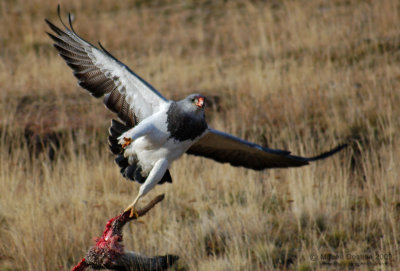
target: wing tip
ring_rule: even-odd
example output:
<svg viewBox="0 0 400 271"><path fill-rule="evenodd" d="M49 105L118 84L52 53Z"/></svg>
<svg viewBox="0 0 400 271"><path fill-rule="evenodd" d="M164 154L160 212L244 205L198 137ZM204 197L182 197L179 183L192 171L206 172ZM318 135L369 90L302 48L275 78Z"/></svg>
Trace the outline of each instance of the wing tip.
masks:
<svg viewBox="0 0 400 271"><path fill-rule="evenodd" d="M344 144L340 144L334 148L328 151L322 153L318 155L313 157L307 158L307 161L311 162L324 159L329 157L337 153L347 147L348 147L348 143L342 143Z"/></svg>
<svg viewBox="0 0 400 271"><path fill-rule="evenodd" d="M57 6L57 13L60 21L65 28L65 29L69 29L68 28L64 22L63 21L61 15L61 8L59 3Z"/></svg>
<svg viewBox="0 0 400 271"><path fill-rule="evenodd" d="M59 35L65 35L66 33L50 21L49 19L45 18L44 20L53 31ZM62 19L61 14L61 8L59 3L57 6L57 12L59 20L63 26L64 26L65 30L69 31L69 29L65 24ZM50 33L46 32L47 33L49 34Z"/></svg>
<svg viewBox="0 0 400 271"><path fill-rule="evenodd" d="M68 16L69 27L66 25L62 19L61 14L61 8L59 3L57 6L57 13L59 20L65 29L66 32L71 32L75 35L79 37L74 29L72 22L72 15L69 11ZM66 33L55 25L49 20L46 18L45 17L45 21L53 31L60 35L62 34L66 34Z"/></svg>

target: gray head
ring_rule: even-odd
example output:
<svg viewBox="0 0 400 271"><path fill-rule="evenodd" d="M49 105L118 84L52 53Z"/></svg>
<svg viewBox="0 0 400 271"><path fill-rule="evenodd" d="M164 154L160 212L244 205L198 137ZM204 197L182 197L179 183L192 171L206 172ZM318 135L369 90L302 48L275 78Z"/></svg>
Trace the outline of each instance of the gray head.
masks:
<svg viewBox="0 0 400 271"><path fill-rule="evenodd" d="M199 94L192 94L187 97L179 101L172 103L171 104L167 112L167 117L168 131L171 135L171 137L178 141L193 140L202 134L206 130L208 126L205 119L205 113L204 109L205 105L205 97Z"/></svg>
<svg viewBox="0 0 400 271"><path fill-rule="evenodd" d="M177 102L178 106L183 110L187 112L198 113L204 113L205 103L205 98L203 95L197 94L192 94Z"/></svg>

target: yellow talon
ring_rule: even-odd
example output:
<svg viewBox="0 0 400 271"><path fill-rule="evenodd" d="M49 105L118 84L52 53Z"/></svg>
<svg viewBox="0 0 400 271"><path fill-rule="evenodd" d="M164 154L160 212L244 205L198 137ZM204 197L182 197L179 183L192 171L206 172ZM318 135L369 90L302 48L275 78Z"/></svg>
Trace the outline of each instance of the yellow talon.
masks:
<svg viewBox="0 0 400 271"><path fill-rule="evenodd" d="M131 138L127 138L125 137L123 138L125 142L122 144L122 148L125 148L131 144L132 140Z"/></svg>
<svg viewBox="0 0 400 271"><path fill-rule="evenodd" d="M134 206L130 206L124 210L124 213L128 211L130 212L129 217L130 218L136 219L140 216L139 215L135 207Z"/></svg>

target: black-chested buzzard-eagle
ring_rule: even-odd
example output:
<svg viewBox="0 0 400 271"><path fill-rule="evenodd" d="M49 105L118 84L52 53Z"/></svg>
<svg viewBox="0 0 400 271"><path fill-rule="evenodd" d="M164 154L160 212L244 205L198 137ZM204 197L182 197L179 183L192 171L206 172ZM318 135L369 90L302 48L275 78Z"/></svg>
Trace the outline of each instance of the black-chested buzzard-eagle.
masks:
<svg viewBox="0 0 400 271"><path fill-rule="evenodd" d="M345 145L339 146L329 151L314 157L309 158L292 155L288 151L266 148L231 135L211 128L207 124L205 118L205 97L199 94L192 94L179 101L168 100L160 94L157 90L114 57L99 44L100 49L81 38L74 30L69 16L69 28L62 22L59 11L60 20L64 27L63 31L46 19L47 23L54 33L48 33L60 55L71 68L81 87L87 90L95 97L104 97L104 103L106 107L118 115L120 121L112 120L109 132L109 145L111 150L116 156L115 162L119 165L123 177L141 183L139 192L133 203L126 208L133 212L138 199L147 193L157 184L173 181L168 169L172 162L180 157L185 153L209 158L222 163L229 163L234 166L240 166L256 170L261 170L269 168L280 168L297 167L309 164L309 162L325 158L341 150Z"/></svg>

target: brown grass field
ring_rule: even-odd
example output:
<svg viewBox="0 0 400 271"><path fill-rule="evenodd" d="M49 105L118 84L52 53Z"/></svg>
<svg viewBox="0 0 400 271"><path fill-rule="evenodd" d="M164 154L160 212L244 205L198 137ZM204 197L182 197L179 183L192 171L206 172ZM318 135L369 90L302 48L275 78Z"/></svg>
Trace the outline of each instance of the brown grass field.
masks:
<svg viewBox="0 0 400 271"><path fill-rule="evenodd" d="M388 0L374 1L343 0L249 1L139 1L60 0L64 20L68 11L74 14L74 27L84 38L94 43L99 40L111 52L154 86L169 99L180 99L193 92L204 93L212 102L206 113L210 125L272 148L288 149L296 154L310 156L344 142L350 142L349 148L329 159L301 168L258 172L232 167L201 158L185 156L172 166L173 184L158 186L143 199L143 204L159 193L166 193L166 199L139 222L125 228L125 248L149 255L177 254L181 258L173 270L339 270L400 270L400 62L400 2ZM112 116L103 105L78 87L71 71L57 54L45 32L49 30L44 21L45 17L58 24L57 1L1 0L0 9L0 270L70 270L93 244L92 237L100 235L107 220L121 212L137 193L138 185L123 179L107 146L107 129Z"/></svg>

